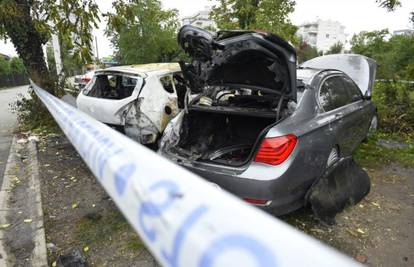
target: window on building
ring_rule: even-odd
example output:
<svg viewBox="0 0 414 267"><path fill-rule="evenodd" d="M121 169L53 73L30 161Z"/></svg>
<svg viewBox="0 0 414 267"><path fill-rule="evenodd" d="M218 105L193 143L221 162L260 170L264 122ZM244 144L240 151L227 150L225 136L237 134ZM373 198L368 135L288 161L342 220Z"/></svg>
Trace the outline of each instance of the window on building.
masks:
<svg viewBox="0 0 414 267"><path fill-rule="evenodd" d="M326 38L329 39L329 34L326 34Z"/></svg>

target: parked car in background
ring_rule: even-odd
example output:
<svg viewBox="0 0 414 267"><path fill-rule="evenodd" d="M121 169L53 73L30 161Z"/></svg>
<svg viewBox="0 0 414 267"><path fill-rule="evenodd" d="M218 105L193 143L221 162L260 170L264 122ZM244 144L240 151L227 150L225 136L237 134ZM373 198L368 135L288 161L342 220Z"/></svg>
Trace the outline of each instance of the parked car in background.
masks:
<svg viewBox="0 0 414 267"><path fill-rule="evenodd" d="M183 82L180 70L179 65L174 63L158 63L156 64L134 65L113 67L95 71L93 78L81 92L77 98L77 107L94 118L119 130L131 138L143 144L154 144L164 129L166 125L179 111L183 104L178 103L177 94L185 94L186 88Z"/></svg>
<svg viewBox="0 0 414 267"><path fill-rule="evenodd" d="M95 72L94 70L89 70L91 71L88 71L84 74L80 75L76 75L74 79L74 85L76 89L83 89L86 85L88 83L92 80L93 77Z"/></svg>
<svg viewBox="0 0 414 267"><path fill-rule="evenodd" d="M191 26L185 26L179 32L178 39L181 46L192 59L191 63L181 63L183 74L191 86L191 91L200 94L186 104L186 109L169 123L160 142L160 153L180 165L185 167L211 182L253 204L269 210L278 215L290 212L304 205L305 196L312 184L341 158L350 156L366 136L376 117L376 109L370 97L374 82L376 65L373 60L359 55L338 55L321 57L305 63L297 70L295 49L280 37L269 33L249 31L221 31L214 35L204 30Z"/></svg>

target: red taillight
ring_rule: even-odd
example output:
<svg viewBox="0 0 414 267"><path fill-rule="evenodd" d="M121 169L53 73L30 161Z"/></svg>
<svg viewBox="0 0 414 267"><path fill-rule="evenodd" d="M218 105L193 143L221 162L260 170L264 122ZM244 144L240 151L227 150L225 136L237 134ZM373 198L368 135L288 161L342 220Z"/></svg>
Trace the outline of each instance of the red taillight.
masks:
<svg viewBox="0 0 414 267"><path fill-rule="evenodd" d="M255 157L255 161L272 165L276 165L280 164L286 160L289 156L293 150L297 142L297 137L292 134L271 138L265 138L262 143Z"/></svg>
<svg viewBox="0 0 414 267"><path fill-rule="evenodd" d="M257 205L264 205L269 201L267 200L262 200L250 198L243 198L243 200L249 203Z"/></svg>
<svg viewBox="0 0 414 267"><path fill-rule="evenodd" d="M92 79L89 77L82 77L82 79L81 80L85 82L88 82Z"/></svg>

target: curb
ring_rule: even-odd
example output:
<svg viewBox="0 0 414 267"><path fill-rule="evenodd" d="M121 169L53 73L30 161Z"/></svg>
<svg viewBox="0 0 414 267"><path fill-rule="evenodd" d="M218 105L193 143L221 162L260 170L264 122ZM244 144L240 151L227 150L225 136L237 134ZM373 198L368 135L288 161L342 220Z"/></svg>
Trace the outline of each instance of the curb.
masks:
<svg viewBox="0 0 414 267"><path fill-rule="evenodd" d="M11 190L12 182L11 184L13 170L19 167L17 160L19 156L18 151L19 146L26 146L27 152L27 160L24 166L27 170L28 176L27 204L30 205L31 211L31 218L35 219L31 225L31 238L34 244L34 247L29 258L28 263L29 265L42 267L47 265L47 252L46 247L42 205L41 198L40 184L36 144L34 141L29 141L24 144L18 144L16 136L14 136L10 149L10 153L6 165L3 183L0 193L0 225L7 224L7 215L18 212L8 203L14 192ZM8 254L7 245L7 241L4 237L4 231L0 230L0 266L14 266L14 255ZM19 227L17 224L12 227Z"/></svg>
<svg viewBox="0 0 414 267"><path fill-rule="evenodd" d="M35 246L31 258L33 266L47 266L47 254L45 236L42 204L41 197L40 182L39 171L39 167L37 155L37 150L35 141L29 141L28 144L29 153L30 157L29 158L30 162L29 165L31 176L31 188L36 196L34 196L35 200L34 204L35 210L35 217L39 219L36 220L34 236Z"/></svg>
<svg viewBox="0 0 414 267"><path fill-rule="evenodd" d="M10 188L11 182L11 176L10 174L14 164L14 159L16 156L16 138L14 135L12 141L10 148L9 157L8 157L4 172L3 183L0 189L0 225L7 224L6 217L8 212L8 208L7 201L9 197ZM8 266L8 256L5 248L3 244L4 236L4 232L0 229L0 266Z"/></svg>

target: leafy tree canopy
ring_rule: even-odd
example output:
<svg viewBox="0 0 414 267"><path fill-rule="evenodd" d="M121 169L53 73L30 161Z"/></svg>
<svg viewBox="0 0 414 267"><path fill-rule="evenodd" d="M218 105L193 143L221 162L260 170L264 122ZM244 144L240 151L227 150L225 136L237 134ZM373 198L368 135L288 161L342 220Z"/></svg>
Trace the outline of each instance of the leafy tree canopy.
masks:
<svg viewBox="0 0 414 267"><path fill-rule="evenodd" d="M380 79L401 79L414 80L414 35L404 35L390 36L388 30L380 30L382 31L362 32L353 36L351 42L352 47L351 52L364 55L372 58L376 60L378 65L377 76Z"/></svg>
<svg viewBox="0 0 414 267"><path fill-rule="evenodd" d="M397 7L401 6L401 2L398 0L376 0L376 1L379 5L381 7L385 8L389 11L394 11Z"/></svg>
<svg viewBox="0 0 414 267"><path fill-rule="evenodd" d="M409 19L411 23L411 27L414 28L414 11L410 13L410 18Z"/></svg>
<svg viewBox="0 0 414 267"><path fill-rule="evenodd" d="M97 26L97 21L99 21L99 12L98 7L94 0L62 0L58 1L44 0L2 0L0 3L0 38L7 38L11 40L24 64L31 78L47 89L53 91L53 80L46 66L43 53L42 46L49 40L52 33L59 33L66 48L71 50L78 59L86 61L90 60L91 56L92 37L91 32L93 26Z"/></svg>
<svg viewBox="0 0 414 267"><path fill-rule="evenodd" d="M333 44L325 54L338 54L342 52L344 48L343 44L340 42L336 42L338 43Z"/></svg>
<svg viewBox="0 0 414 267"><path fill-rule="evenodd" d="M10 65L8 61L3 57L0 57L0 75L6 75L10 74Z"/></svg>
<svg viewBox="0 0 414 267"><path fill-rule="evenodd" d="M294 10L295 6L295 1L291 0L220 0L218 5L213 6L211 14L211 18L215 20L219 29L233 29L254 30L258 29L268 31L277 34L290 41L297 43L298 41L295 35L297 27L292 24L288 17Z"/></svg>
<svg viewBox="0 0 414 267"><path fill-rule="evenodd" d="M12 57L10 61L10 72L13 74L22 74L26 72L26 70L23 62L20 58L16 57Z"/></svg>
<svg viewBox="0 0 414 267"><path fill-rule="evenodd" d="M107 36L111 38L111 42L116 50L116 54L117 60L123 64L129 64L171 61L178 56L179 52L178 45L176 39L176 32L179 26L178 15L178 11L174 9L170 9L166 10L162 9L161 2L157 0L132 0L126 3L121 0L116 0L113 4L114 12L107 13L108 21L108 25L106 31Z"/></svg>
<svg viewBox="0 0 414 267"><path fill-rule="evenodd" d="M299 44L296 48L298 61L299 63L300 64L306 61L319 56L318 52L316 48L301 40Z"/></svg>
<svg viewBox="0 0 414 267"><path fill-rule="evenodd" d="M7 60L3 57L0 57L0 75L20 74L24 74L26 71L26 70L23 63L21 59L17 57L14 57L9 60Z"/></svg>

